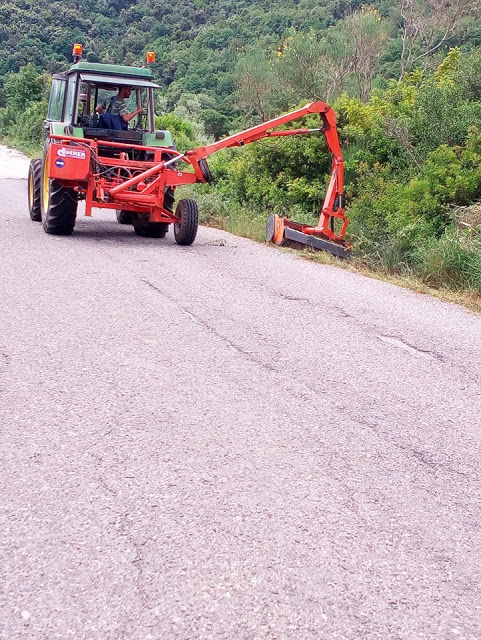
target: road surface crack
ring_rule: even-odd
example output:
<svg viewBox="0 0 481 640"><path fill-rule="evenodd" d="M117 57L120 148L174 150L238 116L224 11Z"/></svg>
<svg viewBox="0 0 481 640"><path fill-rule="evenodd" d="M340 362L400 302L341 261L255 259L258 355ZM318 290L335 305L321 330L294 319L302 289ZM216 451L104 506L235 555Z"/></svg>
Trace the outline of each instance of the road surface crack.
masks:
<svg viewBox="0 0 481 640"><path fill-rule="evenodd" d="M184 307L180 306L177 301L146 279L142 279L140 280L156 291L178 306L181 312L188 317L191 321L205 329L212 335L219 339L225 344L236 351L255 364L271 372L279 373L278 368L264 361L252 352L242 348L242 347L222 334L211 324L194 314Z"/></svg>
<svg viewBox="0 0 481 640"><path fill-rule="evenodd" d="M1 356L0 363L4 363L3 364L5 367L9 365L11 361L11 356L8 354L4 352L1 352L0 355Z"/></svg>
<svg viewBox="0 0 481 640"><path fill-rule="evenodd" d="M192 321L201 326L214 336L218 338L228 346L244 356L245 357L252 362L271 372L279 372L276 367L265 362L255 355L253 351L248 351L217 331L214 327L207 322L201 319L184 308L180 307L181 311L191 319Z"/></svg>
<svg viewBox="0 0 481 640"><path fill-rule="evenodd" d="M424 357L441 361L444 361L444 357L437 353L429 350L422 349L414 345L409 344L409 343L401 338L381 334L377 336L379 340L389 344L405 351L412 355L420 357Z"/></svg>
<svg viewBox="0 0 481 640"><path fill-rule="evenodd" d="M404 454L408 458L412 460L417 464L422 464L429 472L434 473L442 472L448 474L455 475L471 479L476 477L476 473L461 471L455 467L456 462L444 453L437 456L432 452L427 451L415 448L397 441L381 429L377 421L370 420L363 417L350 415L350 418L356 423L371 430L382 441L388 444Z"/></svg>
<svg viewBox="0 0 481 640"><path fill-rule="evenodd" d="M315 306L313 302L312 302L307 298L290 295L281 292L277 295L283 299L288 301L303 302L304 302L311 306Z"/></svg>

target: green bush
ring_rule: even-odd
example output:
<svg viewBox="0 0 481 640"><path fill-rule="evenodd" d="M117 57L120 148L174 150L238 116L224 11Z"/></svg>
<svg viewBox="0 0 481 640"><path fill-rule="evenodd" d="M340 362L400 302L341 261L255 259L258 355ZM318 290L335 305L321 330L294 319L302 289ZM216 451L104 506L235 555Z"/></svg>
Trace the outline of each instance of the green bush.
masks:
<svg viewBox="0 0 481 640"><path fill-rule="evenodd" d="M177 149L182 152L189 150L199 145L198 135L194 124L174 114L170 113L155 117L155 129L168 130L172 133Z"/></svg>
<svg viewBox="0 0 481 640"><path fill-rule="evenodd" d="M12 131L13 137L21 141L34 144L43 141L45 133L45 120L48 104L44 99L30 104L26 110L17 116Z"/></svg>
<svg viewBox="0 0 481 640"><path fill-rule="evenodd" d="M44 121L46 116L48 103L46 99L49 91L50 79L46 74L40 73L32 64L28 64L17 73L10 73L5 77L4 92L6 100L6 106L0 110L0 137L9 143L30 152L37 153L43 143L44 135Z"/></svg>

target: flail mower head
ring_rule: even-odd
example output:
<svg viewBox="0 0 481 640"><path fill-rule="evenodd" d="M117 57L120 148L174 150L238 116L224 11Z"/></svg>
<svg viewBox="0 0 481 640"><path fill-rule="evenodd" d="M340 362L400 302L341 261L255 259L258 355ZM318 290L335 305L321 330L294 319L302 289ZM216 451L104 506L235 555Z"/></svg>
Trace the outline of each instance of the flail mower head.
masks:
<svg viewBox="0 0 481 640"><path fill-rule="evenodd" d="M336 237L333 239L327 237L315 227L304 225L300 223L294 222L285 217L282 217L272 213L268 218L266 224L266 242L282 246L298 249L309 247L319 250L326 251L337 257L345 259L349 257L351 252L351 245Z"/></svg>

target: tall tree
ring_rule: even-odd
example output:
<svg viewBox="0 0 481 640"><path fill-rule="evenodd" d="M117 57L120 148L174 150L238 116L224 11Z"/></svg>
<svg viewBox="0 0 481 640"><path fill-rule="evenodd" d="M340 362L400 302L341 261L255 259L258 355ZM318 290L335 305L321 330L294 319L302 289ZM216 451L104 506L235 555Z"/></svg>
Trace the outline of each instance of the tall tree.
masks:
<svg viewBox="0 0 481 640"><path fill-rule="evenodd" d="M258 47L254 47L242 58L239 61L236 72L237 78L237 87L236 100L239 107L249 113L260 117L265 121L272 113L272 104L276 89L276 80L271 68L270 62L267 56L262 49Z"/></svg>
<svg viewBox="0 0 481 640"><path fill-rule="evenodd" d="M347 40L352 48L352 66L357 82L360 100L365 101L369 98L371 90L373 77L376 71L376 66L387 43L388 35L385 24L377 10L372 8L363 6L361 10L344 19Z"/></svg>
<svg viewBox="0 0 481 640"><path fill-rule="evenodd" d="M401 21L402 50L401 55L401 77L421 61L424 67L428 65L431 57L450 39L457 34L467 23L466 19L476 17L479 12L479 0L399 0L395 6Z"/></svg>

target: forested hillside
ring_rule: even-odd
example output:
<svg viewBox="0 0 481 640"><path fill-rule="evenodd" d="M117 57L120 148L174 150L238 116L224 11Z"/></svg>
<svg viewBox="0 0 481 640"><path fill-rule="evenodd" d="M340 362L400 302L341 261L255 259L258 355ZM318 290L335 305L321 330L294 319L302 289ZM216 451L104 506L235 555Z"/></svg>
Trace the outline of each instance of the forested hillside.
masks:
<svg viewBox="0 0 481 640"><path fill-rule="evenodd" d="M15 2L0 0L0 136L14 145L40 145L50 73L69 66L72 42L82 42L86 60L142 65L146 50L156 51L155 74L163 88L157 104L158 126L173 129L179 148L194 146L207 138L217 138L253 122L257 122L316 98L332 102L339 118L340 134L345 157L350 235L357 259L372 269L420 278L428 285L481 292L481 209L473 205L481 200L481 27L479 0L382 0L368 5L356 0L168 0L81 0L19 0ZM322 136L227 151L212 159L217 185L197 188L205 220L246 235L259 236L267 214L274 212L312 222L325 192L329 161Z"/></svg>
<svg viewBox="0 0 481 640"><path fill-rule="evenodd" d="M427 62L436 54L442 57L450 47L462 44L465 49L481 44L481 27L476 20L476 0L380 0L368 8L359 0L171 0L70 0L0 0L0 88L8 71L17 71L29 61L50 72L62 70L70 60L72 42L83 42L87 60L142 64L147 48L157 52L155 73L165 87L170 109L189 93L199 95L208 131L214 134L226 132L235 117L249 110L264 115L264 93L289 93L274 102L273 108L282 107L295 95L307 99L320 93L329 100L345 89L366 99L373 84L381 87L386 80ZM253 76L245 77L239 96L235 95L238 78L244 74L246 63ZM273 78L271 66L282 59L279 77ZM311 68L299 77L299 69L307 64ZM422 56L431 49L435 49L426 57Z"/></svg>

